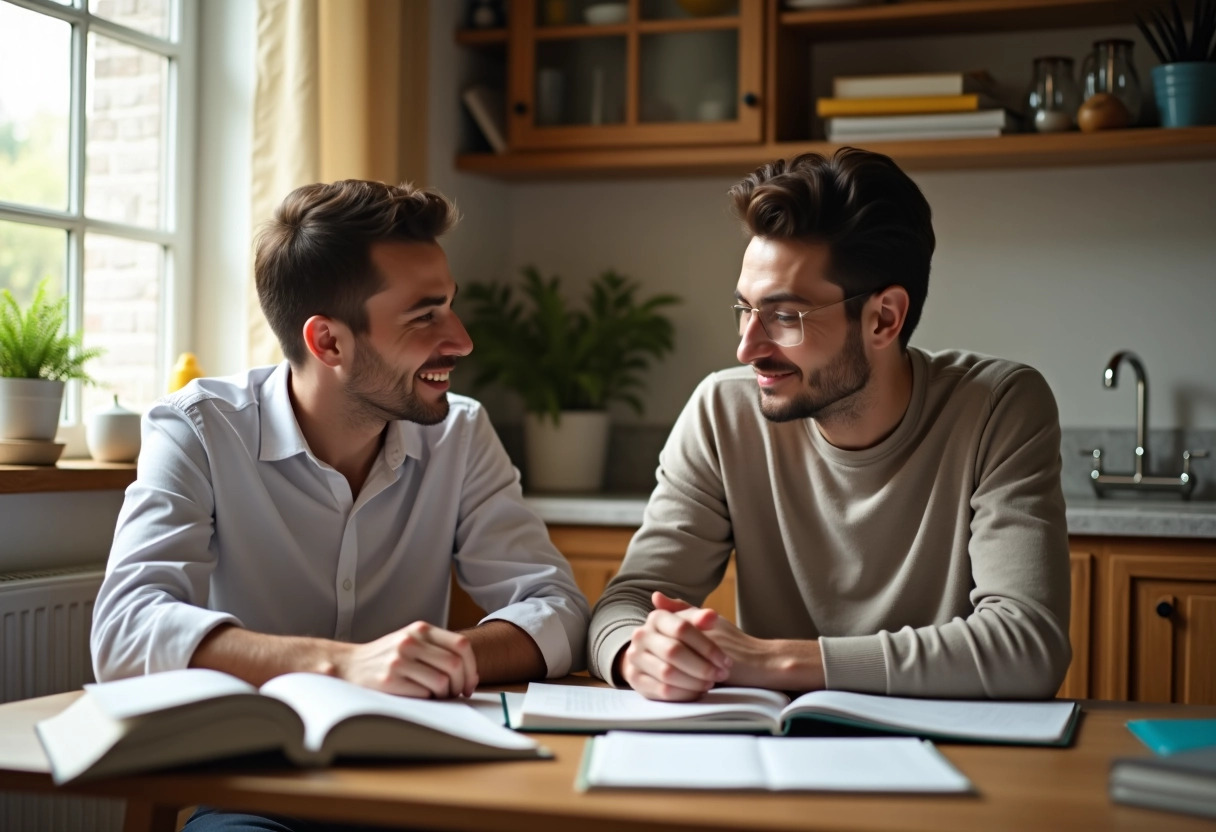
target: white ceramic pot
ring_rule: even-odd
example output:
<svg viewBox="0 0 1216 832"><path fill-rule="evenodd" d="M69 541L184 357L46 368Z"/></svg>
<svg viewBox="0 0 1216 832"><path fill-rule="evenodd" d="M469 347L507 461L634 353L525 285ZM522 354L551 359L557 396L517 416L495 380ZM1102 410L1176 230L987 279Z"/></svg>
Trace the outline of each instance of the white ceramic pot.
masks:
<svg viewBox="0 0 1216 832"><path fill-rule="evenodd" d="M65 382L20 378L0 378L0 439L12 439L53 441L57 433L65 388Z"/></svg>
<svg viewBox="0 0 1216 832"><path fill-rule="evenodd" d="M608 445L610 421L607 411L563 411L557 425L548 417L529 413L525 415L526 488L532 492L592 492L602 490Z"/></svg>
<svg viewBox="0 0 1216 832"><path fill-rule="evenodd" d="M141 418L140 414L122 407L118 404L118 399L116 395L110 408L92 413L86 421L86 441L91 455L96 461L111 462L134 462L138 457L141 441Z"/></svg>

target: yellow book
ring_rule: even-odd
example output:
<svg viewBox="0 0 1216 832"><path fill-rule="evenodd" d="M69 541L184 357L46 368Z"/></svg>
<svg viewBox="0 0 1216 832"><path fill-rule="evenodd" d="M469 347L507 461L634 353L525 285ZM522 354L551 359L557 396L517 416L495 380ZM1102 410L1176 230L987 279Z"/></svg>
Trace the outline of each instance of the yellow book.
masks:
<svg viewBox="0 0 1216 832"><path fill-rule="evenodd" d="M964 112L1001 107L1001 103L989 96L981 93L938 96L892 97L852 99L840 98L817 98L816 111L820 117L867 115L885 115Z"/></svg>

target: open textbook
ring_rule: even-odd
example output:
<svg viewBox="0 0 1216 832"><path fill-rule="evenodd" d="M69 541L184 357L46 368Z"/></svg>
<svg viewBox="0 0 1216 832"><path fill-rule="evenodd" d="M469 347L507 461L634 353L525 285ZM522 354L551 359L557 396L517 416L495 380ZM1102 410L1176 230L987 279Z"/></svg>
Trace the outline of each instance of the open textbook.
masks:
<svg viewBox="0 0 1216 832"><path fill-rule="evenodd" d="M808 693L791 700L782 693L754 688L715 688L693 703L656 702L629 690L532 683L514 713L507 713L511 727L526 731L553 731L599 733L609 730L788 733L793 721L814 720L879 731L940 739L1001 744L1066 745L1070 742L1080 707L1073 701L1016 702L915 699L826 690Z"/></svg>
<svg viewBox="0 0 1216 832"><path fill-rule="evenodd" d="M54 781L60 783L277 750L297 765L326 765L339 756L477 760L544 757L549 753L533 740L502 727L460 701L437 702L400 697L367 689L332 677L298 672L276 677L258 689L233 676L210 670L186 669L85 686L85 694L60 713L37 724L36 731L50 763Z"/></svg>
<svg viewBox="0 0 1216 832"><path fill-rule="evenodd" d="M788 791L970 793L971 783L938 752L930 741L907 737L867 738L786 738L726 735L640 733L615 731L588 740L576 785L581 790L600 788L654 788L715 790L727 789Z"/></svg>

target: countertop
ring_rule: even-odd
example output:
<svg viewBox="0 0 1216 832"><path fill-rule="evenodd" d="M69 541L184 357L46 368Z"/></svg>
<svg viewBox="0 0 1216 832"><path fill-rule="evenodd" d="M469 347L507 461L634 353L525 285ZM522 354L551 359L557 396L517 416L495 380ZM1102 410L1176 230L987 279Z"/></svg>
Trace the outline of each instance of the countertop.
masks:
<svg viewBox="0 0 1216 832"><path fill-rule="evenodd" d="M1126 499L1099 499L1091 497L1066 497L1067 507L1066 514L1069 533L1075 535L1196 538L1216 539L1216 502L1208 501L1187 502L1148 498L1142 500ZM644 494L620 495L605 494L573 496L539 495L526 497L527 502L548 524L567 525L640 526L647 498Z"/></svg>

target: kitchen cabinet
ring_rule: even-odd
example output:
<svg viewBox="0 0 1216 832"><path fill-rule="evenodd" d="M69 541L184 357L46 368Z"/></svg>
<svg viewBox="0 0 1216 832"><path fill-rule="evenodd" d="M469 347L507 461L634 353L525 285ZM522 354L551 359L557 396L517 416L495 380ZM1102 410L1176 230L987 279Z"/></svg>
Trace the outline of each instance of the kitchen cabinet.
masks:
<svg viewBox="0 0 1216 832"><path fill-rule="evenodd" d="M458 169L505 179L692 174L741 175L761 163L806 152L830 153L836 148L813 133L810 56L819 44L876 38L1012 32L1132 23L1132 9L1120 0L921 0L864 6L789 10L778 0L732 0L721 14L698 18L683 12L678 0L628 0L625 22L592 26L580 21L587 2L568 0L558 4L569 14L561 24L547 22L548 1L514 0L509 30L458 32L456 42L482 56L491 55L491 72L508 93L509 153L465 153L457 156ZM1216 158L1216 126L1177 129L1137 128L1090 133L1016 134L996 138L878 142L866 146L890 155L907 170L987 168L1130 163Z"/></svg>
<svg viewBox="0 0 1216 832"><path fill-rule="evenodd" d="M566 2L556 5L536 0L515 0L509 32L508 133L512 149L642 146L681 146L761 141L761 47L763 0L724 0L700 4L715 13L700 17L689 14L677 0L644 0L635 4ZM622 11L625 20L594 25L581 18L603 9Z"/></svg>

